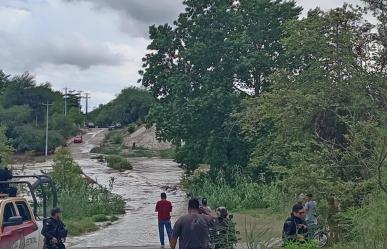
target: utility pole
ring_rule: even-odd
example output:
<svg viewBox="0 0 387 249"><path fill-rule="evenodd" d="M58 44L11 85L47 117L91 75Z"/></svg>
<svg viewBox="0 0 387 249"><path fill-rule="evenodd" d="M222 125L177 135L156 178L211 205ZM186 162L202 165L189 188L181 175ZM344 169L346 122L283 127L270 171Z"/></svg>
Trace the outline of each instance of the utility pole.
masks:
<svg viewBox="0 0 387 249"><path fill-rule="evenodd" d="M82 113L82 103L81 103L83 96L82 95L83 91L78 91L79 97L79 113Z"/></svg>
<svg viewBox="0 0 387 249"><path fill-rule="evenodd" d="M48 151L48 130L49 114L49 106L54 104L49 104L47 100L46 104L41 104L46 106L46 134L45 141L46 139L45 144L45 155L47 161Z"/></svg>
<svg viewBox="0 0 387 249"><path fill-rule="evenodd" d="M85 93L85 98L84 96L85 100L85 105L86 103L85 108L86 108L85 113L85 122L87 126L88 120L88 99L90 98L89 94L90 96L90 93Z"/></svg>
<svg viewBox="0 0 387 249"><path fill-rule="evenodd" d="M67 99L68 95L67 92L68 88L66 87L63 89L65 90L64 99L64 112L65 118L67 115Z"/></svg>

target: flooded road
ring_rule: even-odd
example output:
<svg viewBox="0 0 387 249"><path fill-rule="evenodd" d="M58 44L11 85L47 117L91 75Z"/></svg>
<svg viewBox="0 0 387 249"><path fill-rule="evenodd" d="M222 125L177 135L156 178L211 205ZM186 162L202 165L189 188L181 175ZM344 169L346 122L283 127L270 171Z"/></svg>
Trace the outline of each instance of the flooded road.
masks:
<svg viewBox="0 0 387 249"><path fill-rule="evenodd" d="M126 200L126 214L121 217L119 221L110 226L92 233L77 237L69 238L67 242L70 247L75 247L79 248L86 247L136 246L155 246L159 245L158 238L157 215L155 212L155 204L159 199L160 194L165 186L175 186L179 184L183 173L176 163L170 160L155 158L128 158L133 166L133 170L125 172L118 172L109 168L104 163L99 163L95 160L90 159L89 151L103 140L106 130L102 129L93 129L84 135L84 144L80 145L72 144L69 148L73 155L75 160L80 166L86 175L97 181L101 185L109 187L109 182L114 178L112 192L120 195ZM185 193L178 188L171 191L167 192L168 198L173 204L174 209L173 212L172 222L176 221L177 217L186 212L186 200ZM31 165L26 165L24 172L29 173L39 173L40 169L49 169L51 162Z"/></svg>

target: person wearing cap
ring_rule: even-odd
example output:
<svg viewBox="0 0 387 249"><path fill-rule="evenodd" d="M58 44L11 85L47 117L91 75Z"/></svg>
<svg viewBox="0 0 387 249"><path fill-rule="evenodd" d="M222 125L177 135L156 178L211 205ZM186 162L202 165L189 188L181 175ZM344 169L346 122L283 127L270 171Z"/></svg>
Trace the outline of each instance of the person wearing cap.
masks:
<svg viewBox="0 0 387 249"><path fill-rule="evenodd" d="M51 212L51 217L44 220L43 223L43 228L41 233L44 237L44 249L65 249L65 247L64 243L66 239L67 235L67 230L65 224L62 222L61 217L61 209L59 208L54 208Z"/></svg>
<svg viewBox="0 0 387 249"><path fill-rule="evenodd" d="M292 207L292 211L291 215L285 222L283 226L283 239L285 243L290 242L290 241L304 243L305 241L306 234L308 230L308 228L305 221L305 213L304 206L298 203Z"/></svg>

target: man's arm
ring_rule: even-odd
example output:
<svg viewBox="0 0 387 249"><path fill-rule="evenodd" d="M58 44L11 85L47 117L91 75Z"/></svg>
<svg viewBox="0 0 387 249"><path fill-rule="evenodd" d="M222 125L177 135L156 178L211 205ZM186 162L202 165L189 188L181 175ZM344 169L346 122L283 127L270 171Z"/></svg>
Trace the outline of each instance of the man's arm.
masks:
<svg viewBox="0 0 387 249"><path fill-rule="evenodd" d="M178 219L175 224L173 228L172 238L170 243L171 249L175 249L177 243L177 239L180 237L182 228L181 221L181 219Z"/></svg>
<svg viewBox="0 0 387 249"><path fill-rule="evenodd" d="M171 249L175 249L177 244L177 239L174 235L171 240L170 245Z"/></svg>
<svg viewBox="0 0 387 249"><path fill-rule="evenodd" d="M292 226L294 225L292 221L287 220L287 222L286 220L283 226L283 239L289 240L293 240L295 236L294 235L293 233L292 235Z"/></svg>
<svg viewBox="0 0 387 249"><path fill-rule="evenodd" d="M158 212L159 207L159 203L158 201L155 208L155 212Z"/></svg>

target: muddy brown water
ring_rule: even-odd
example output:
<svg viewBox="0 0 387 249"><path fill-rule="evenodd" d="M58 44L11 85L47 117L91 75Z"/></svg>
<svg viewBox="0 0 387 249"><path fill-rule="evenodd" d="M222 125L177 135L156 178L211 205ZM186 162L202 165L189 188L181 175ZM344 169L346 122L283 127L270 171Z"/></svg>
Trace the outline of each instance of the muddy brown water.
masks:
<svg viewBox="0 0 387 249"><path fill-rule="evenodd" d="M105 248L120 246L154 246L159 245L157 221L157 215L155 212L155 203L158 201L160 194L165 186L176 186L180 183L183 173L176 163L171 160L167 160L158 158L128 158L133 166L133 170L124 172L118 172L109 168L104 163L99 163L95 160L90 159L90 150L102 141L106 130L102 129L94 129L89 131L84 136L84 144L80 145L76 145L72 144L69 148L75 159L86 175L97 181L99 184L109 187L109 182L114 177L114 182L112 192L120 195L126 200L126 213L120 217L120 219L112 225L92 233L76 237L69 238L67 242L68 246L76 248L98 247ZM186 194L179 188L174 189L166 193L172 202L174 208L172 218L173 223L178 217L186 212ZM27 174L38 173L42 170L49 171L52 162L48 162L22 165L15 165L16 173L22 173Z"/></svg>

